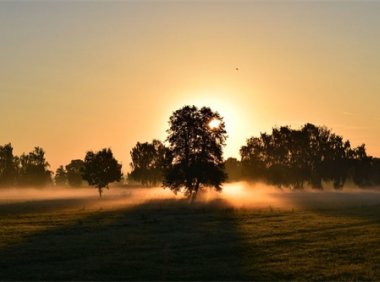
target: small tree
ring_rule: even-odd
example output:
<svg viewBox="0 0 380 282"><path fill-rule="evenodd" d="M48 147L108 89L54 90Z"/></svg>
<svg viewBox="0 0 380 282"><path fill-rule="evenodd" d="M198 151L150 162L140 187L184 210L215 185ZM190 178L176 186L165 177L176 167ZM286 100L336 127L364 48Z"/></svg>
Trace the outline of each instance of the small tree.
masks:
<svg viewBox="0 0 380 282"><path fill-rule="evenodd" d="M83 179L87 181L91 185L96 186L94 187L98 188L100 198L102 195L102 189L106 187L108 190L108 184L115 181L120 181L122 176L121 167L123 166L116 161L111 150L105 148L100 151L96 152L91 151L87 152L84 160Z"/></svg>
<svg viewBox="0 0 380 282"><path fill-rule="evenodd" d="M224 170L222 151L227 136L223 119L217 112L213 112L210 108L206 107L199 109L194 106L185 106L172 114L169 121L170 127L167 131L169 135L167 139L170 145L170 149L173 159L172 164L165 175L164 186L168 187L176 193L183 188L191 200L194 201L199 190L203 187L214 187L217 191L221 191L221 184L225 181L226 177Z"/></svg>
<svg viewBox="0 0 380 282"><path fill-rule="evenodd" d="M61 164L61 166L57 168L54 179L56 185L58 186L62 186L66 185L67 181L67 173L63 166Z"/></svg>

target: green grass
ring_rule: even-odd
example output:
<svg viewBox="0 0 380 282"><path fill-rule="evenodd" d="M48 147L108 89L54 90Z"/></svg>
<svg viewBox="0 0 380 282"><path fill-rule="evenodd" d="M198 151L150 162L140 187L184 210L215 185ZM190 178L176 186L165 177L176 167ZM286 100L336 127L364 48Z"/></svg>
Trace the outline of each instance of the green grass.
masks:
<svg viewBox="0 0 380 282"><path fill-rule="evenodd" d="M138 206L115 209L83 208L73 200L47 200L31 202L0 205L0 280L346 280L380 280L380 205L331 208L326 209L320 208L291 210L271 208L259 209L235 209L222 202L190 205L186 201L165 200L150 202Z"/></svg>

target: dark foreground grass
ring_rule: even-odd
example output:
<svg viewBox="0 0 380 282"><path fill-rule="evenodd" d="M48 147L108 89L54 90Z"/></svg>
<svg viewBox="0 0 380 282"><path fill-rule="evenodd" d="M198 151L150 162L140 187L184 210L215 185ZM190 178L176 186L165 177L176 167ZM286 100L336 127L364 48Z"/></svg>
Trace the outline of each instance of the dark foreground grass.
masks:
<svg viewBox="0 0 380 282"><path fill-rule="evenodd" d="M165 200L146 203L138 206L109 210L76 208L69 200L67 210L61 200L2 205L0 209L0 280L213 280L380 280L380 205L309 210L235 209L222 202L190 205L184 201Z"/></svg>

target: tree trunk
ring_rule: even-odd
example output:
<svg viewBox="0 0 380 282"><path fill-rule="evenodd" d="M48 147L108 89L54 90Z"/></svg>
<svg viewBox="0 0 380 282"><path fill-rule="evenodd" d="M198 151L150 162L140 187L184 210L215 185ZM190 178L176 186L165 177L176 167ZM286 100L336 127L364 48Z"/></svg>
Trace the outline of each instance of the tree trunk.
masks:
<svg viewBox="0 0 380 282"><path fill-rule="evenodd" d="M196 199L197 193L196 191L193 191L191 195L190 202L190 204L193 204L194 203Z"/></svg>
<svg viewBox="0 0 380 282"><path fill-rule="evenodd" d="M190 204L194 204L193 203L195 200L195 191L193 191L190 196Z"/></svg>
<svg viewBox="0 0 380 282"><path fill-rule="evenodd" d="M102 188L98 188L99 196L101 199L102 197Z"/></svg>
<svg viewBox="0 0 380 282"><path fill-rule="evenodd" d="M191 205L196 199L199 188L200 184L199 180L197 180L195 188L191 195Z"/></svg>

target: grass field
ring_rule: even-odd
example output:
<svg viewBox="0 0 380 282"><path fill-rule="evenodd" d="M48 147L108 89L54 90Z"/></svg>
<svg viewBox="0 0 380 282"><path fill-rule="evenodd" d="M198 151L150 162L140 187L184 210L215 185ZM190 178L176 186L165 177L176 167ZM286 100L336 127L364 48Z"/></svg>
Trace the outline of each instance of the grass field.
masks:
<svg viewBox="0 0 380 282"><path fill-rule="evenodd" d="M89 195L36 198L32 200L12 200L8 198L0 203L0 280L346 280L380 280L380 195L376 193L289 193L276 195L285 199L288 205L278 205L274 202L265 202L260 206L237 206L225 198L215 198L190 205L185 199L175 199L166 194L156 197L146 196L142 201L130 200L136 194L122 190L117 196L98 198L95 189Z"/></svg>

